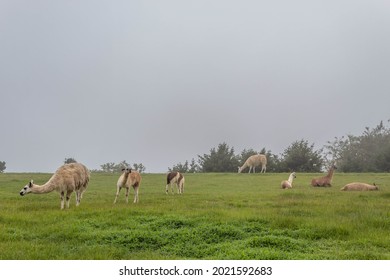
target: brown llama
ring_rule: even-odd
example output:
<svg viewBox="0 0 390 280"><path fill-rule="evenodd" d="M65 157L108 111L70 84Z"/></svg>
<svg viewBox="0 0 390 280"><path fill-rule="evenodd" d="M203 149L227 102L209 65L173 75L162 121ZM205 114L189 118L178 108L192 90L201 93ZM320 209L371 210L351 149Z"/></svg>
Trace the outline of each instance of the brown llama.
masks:
<svg viewBox="0 0 390 280"><path fill-rule="evenodd" d="M133 203L137 203L139 201L138 192L141 181L141 175L136 171L130 169L132 168L123 168L122 170L123 172L119 178L117 182L117 189L116 196L114 201L114 205L117 201L119 193L122 188L126 188L126 203L128 203L129 190L131 186L132 187L133 187L135 194Z"/></svg>
<svg viewBox="0 0 390 280"><path fill-rule="evenodd" d="M312 179L311 184L314 187L331 187L332 183L333 173L334 175L334 170L338 168L333 164L329 170L327 175L323 177L317 178Z"/></svg>

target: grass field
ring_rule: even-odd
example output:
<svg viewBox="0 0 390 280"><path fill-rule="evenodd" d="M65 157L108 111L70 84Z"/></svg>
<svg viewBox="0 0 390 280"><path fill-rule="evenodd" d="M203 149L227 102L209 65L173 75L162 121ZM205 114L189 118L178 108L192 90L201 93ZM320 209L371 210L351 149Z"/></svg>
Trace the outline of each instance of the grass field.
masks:
<svg viewBox="0 0 390 280"><path fill-rule="evenodd" d="M282 190L279 186L281 180L287 179L288 174L186 174L185 195L165 195L165 174L143 174L139 204L125 204L123 189L117 204L113 205L118 174L92 174L90 183L80 206L76 208L73 193L70 209L60 211L60 201L58 193L54 192L48 194L19 197L19 191L32 177L35 183L42 184L49 179L50 174L18 174L6 173L0 175L0 259L61 259L90 259L222 259L317 259L364 259L390 259L390 174L347 174L335 173L332 188L314 188L309 186L310 179L321 174L297 174L292 190ZM379 192L341 192L340 188L345 184L353 181L374 182L381 187ZM131 191L130 202L134 198Z"/></svg>

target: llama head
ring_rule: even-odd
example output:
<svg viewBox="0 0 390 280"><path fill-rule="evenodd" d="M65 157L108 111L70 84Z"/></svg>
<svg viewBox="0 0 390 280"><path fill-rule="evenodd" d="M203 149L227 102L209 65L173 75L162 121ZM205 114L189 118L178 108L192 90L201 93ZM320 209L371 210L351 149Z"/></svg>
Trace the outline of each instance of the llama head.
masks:
<svg viewBox="0 0 390 280"><path fill-rule="evenodd" d="M296 177L296 174L297 173L293 172L291 174L295 180Z"/></svg>
<svg viewBox="0 0 390 280"><path fill-rule="evenodd" d="M241 167L238 167L238 173L241 173L242 170Z"/></svg>
<svg viewBox="0 0 390 280"><path fill-rule="evenodd" d="M126 175L127 174L131 173L131 168L129 167L125 167L127 168L122 168L122 173L123 171Z"/></svg>
<svg viewBox="0 0 390 280"><path fill-rule="evenodd" d="M20 195L23 196L31 192L31 190L34 184L33 185L33 180L32 180L20 191Z"/></svg>

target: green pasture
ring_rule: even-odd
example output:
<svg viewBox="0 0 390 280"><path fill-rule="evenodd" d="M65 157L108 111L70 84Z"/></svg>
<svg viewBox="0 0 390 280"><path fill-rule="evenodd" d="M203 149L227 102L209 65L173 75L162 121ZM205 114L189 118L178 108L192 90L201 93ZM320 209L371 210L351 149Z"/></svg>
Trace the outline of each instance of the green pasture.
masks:
<svg viewBox="0 0 390 280"><path fill-rule="evenodd" d="M139 204L133 204L133 190L130 194L129 204L125 203L123 189L116 205L113 204L119 174L92 174L89 186L79 207L75 207L75 194L72 195L70 209L60 210L60 195L55 192L40 195L30 194L24 197L19 196L19 191L32 178L36 184L44 184L51 174L20 174L6 173L0 175L0 259L61 259L115 260L120 259L302 259L308 260L317 259L390 259L390 174L347 174L335 173L332 188L314 188L309 185L312 178L321 174L297 174L293 190L280 190L280 181L288 178L288 174L185 174L186 180L184 195L165 195L165 174L143 174L139 197ZM379 192L343 192L339 189L345 184L353 181L374 182L381 188Z"/></svg>

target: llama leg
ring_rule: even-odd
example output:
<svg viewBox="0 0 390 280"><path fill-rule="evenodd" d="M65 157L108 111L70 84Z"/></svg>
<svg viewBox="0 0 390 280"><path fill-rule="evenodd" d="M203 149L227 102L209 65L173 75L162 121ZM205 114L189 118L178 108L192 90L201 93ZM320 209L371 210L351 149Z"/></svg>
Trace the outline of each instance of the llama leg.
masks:
<svg viewBox="0 0 390 280"><path fill-rule="evenodd" d="M166 187L166 194L170 193L169 192L169 184L167 184Z"/></svg>
<svg viewBox="0 0 390 280"><path fill-rule="evenodd" d="M81 197L82 193L81 195L81 190L77 190L76 193L76 206L80 206L79 205L81 201Z"/></svg>
<svg viewBox="0 0 390 280"><path fill-rule="evenodd" d="M125 193L126 199L126 203L128 203L128 199L129 191L130 188L126 188L126 195Z"/></svg>
<svg viewBox="0 0 390 280"><path fill-rule="evenodd" d="M116 198L115 196L114 205L117 201L117 199L121 189L121 187L117 187Z"/></svg>
<svg viewBox="0 0 390 280"><path fill-rule="evenodd" d="M250 165L248 173L250 173L252 169L252 165L251 167Z"/></svg>
<svg viewBox="0 0 390 280"><path fill-rule="evenodd" d="M255 171L256 167L254 165L253 169L253 173L255 173Z"/></svg>
<svg viewBox="0 0 390 280"><path fill-rule="evenodd" d="M138 194L138 188L139 190L138 186L134 186L134 193L135 191L134 199L133 203L137 203L139 201Z"/></svg>
<svg viewBox="0 0 390 280"><path fill-rule="evenodd" d="M64 209L64 198L65 200L64 196L64 192L62 192L60 193L61 201L61 209Z"/></svg>
<svg viewBox="0 0 390 280"><path fill-rule="evenodd" d="M87 190L85 188L81 188L80 191L80 202L83 197L83 193Z"/></svg>
<svg viewBox="0 0 390 280"><path fill-rule="evenodd" d="M72 192L73 191L67 191L66 198L66 203L68 209L70 204L70 199ZM78 200L77 196L77 192L76 195L76 204L78 207L77 198Z"/></svg>

